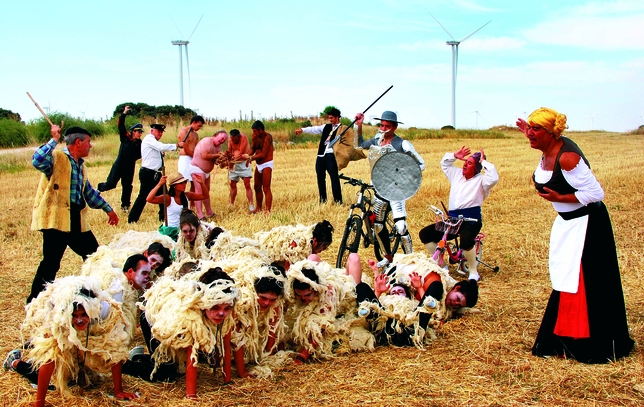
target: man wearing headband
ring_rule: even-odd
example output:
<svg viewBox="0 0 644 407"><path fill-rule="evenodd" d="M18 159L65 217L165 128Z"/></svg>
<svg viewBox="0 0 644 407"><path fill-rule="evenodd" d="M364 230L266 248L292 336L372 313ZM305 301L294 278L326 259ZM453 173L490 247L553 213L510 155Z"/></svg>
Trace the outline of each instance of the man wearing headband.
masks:
<svg viewBox="0 0 644 407"><path fill-rule="evenodd" d="M498 183L498 174L494 165L488 162L482 150L471 155L468 147L464 146L453 153L449 152L444 155L440 166L450 182L449 208L448 212L449 216L460 216L478 219L478 221L463 221L458 232L463 253L467 261L469 275L468 279L479 280L480 276L477 271L477 264L476 253L474 248L475 238L481 229L482 225L482 218L481 207L484 200L488 197L492 187ZM438 242L442 239L443 233L435 229L435 224L431 224L420 231L419 236L422 242L426 247L430 255L434 254ZM464 161L462 171L453 165L457 159ZM449 234L448 238L453 239L455 236Z"/></svg>
<svg viewBox="0 0 644 407"><path fill-rule="evenodd" d="M125 126L125 120L126 116L131 110L130 106L125 106L124 110L118 120L118 129L120 137L120 148L106 181L98 184L97 191L104 192L114 189L120 180L122 188L121 201L121 208L127 215L131 201L132 185L136 161L141 158L141 138L143 131L143 127L140 122L130 127L130 132L128 133Z"/></svg>

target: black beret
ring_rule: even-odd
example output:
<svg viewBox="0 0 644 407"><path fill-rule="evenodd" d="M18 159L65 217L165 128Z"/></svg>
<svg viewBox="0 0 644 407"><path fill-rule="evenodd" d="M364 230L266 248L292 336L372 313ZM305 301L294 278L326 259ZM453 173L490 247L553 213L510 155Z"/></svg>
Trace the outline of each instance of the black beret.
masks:
<svg viewBox="0 0 644 407"><path fill-rule="evenodd" d="M80 133L81 134L85 134L89 136L91 136L91 135L88 130L85 129L81 127L75 126L68 128L65 132L65 136L67 136L71 134L76 134Z"/></svg>

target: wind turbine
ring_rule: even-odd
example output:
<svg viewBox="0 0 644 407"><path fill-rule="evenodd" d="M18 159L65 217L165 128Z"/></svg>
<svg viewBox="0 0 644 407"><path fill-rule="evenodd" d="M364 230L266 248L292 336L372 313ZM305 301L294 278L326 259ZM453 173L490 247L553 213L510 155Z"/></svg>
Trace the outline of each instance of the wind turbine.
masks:
<svg viewBox="0 0 644 407"><path fill-rule="evenodd" d="M480 117L482 121L483 119L478 110L471 112L476 114L475 115L476 129L480 128L478 126L478 118Z"/></svg>
<svg viewBox="0 0 644 407"><path fill-rule="evenodd" d="M190 77L189 62L188 49L189 40L192 36L196 30L202 19L204 15L203 13L195 27L190 35L187 40L179 40L171 41L173 45L179 45L179 60L180 64L179 67L180 89L180 105L184 107L183 77L183 63L182 46L186 47L185 48L186 60L187 74L188 72L189 89L191 90ZM180 34L182 38L183 35L174 21L171 16L172 20Z"/></svg>
<svg viewBox="0 0 644 407"><path fill-rule="evenodd" d="M591 132L594 128L594 118L596 114L596 113L591 116L589 116L589 117L591 121L591 130L590 128Z"/></svg>
<svg viewBox="0 0 644 407"><path fill-rule="evenodd" d="M80 111L81 115L82 114L84 122L86 119L86 111L89 105L89 101L88 104L86 106L84 111Z"/></svg>
<svg viewBox="0 0 644 407"><path fill-rule="evenodd" d="M455 121L455 108L456 104L455 99L456 79L457 75L458 55L458 45L470 37L491 22L491 20L486 23L459 41L456 41L446 28L430 13L430 14L434 19L452 39L452 41L447 41L446 44L451 46L452 52L452 119L452 125L455 129L456 126Z"/></svg>

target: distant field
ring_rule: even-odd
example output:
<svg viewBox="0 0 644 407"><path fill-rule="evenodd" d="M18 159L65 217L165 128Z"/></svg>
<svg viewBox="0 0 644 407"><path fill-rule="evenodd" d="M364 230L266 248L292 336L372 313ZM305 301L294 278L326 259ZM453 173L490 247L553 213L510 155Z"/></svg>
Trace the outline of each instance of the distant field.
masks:
<svg viewBox="0 0 644 407"><path fill-rule="evenodd" d="M483 147L489 160L497 166L501 180L484 204L485 260L501 268L497 275L481 266L482 281L479 305L465 317L448 323L437 332L438 338L423 351L413 348L379 348L371 353L352 354L323 362L287 367L270 380L235 379L231 386L223 386L221 372L214 374L202 367L198 377L200 402L185 401L185 380L166 387L125 376L125 389L138 389L142 399L120 403L108 399L111 379L99 389L86 392L84 397L62 400L56 391L47 396L53 406L98 406L115 405L140 406L249 405L258 406L317 405L504 406L531 405L564 406L644 406L644 354L639 346L624 360L609 365L584 365L569 360L535 358L529 353L551 290L547 268L548 238L555 213L550 204L537 196L529 180L540 156L518 132L506 132L499 138L454 138L414 139L414 144L427 163L420 191L407 202L408 220L416 251L425 250L418 238L418 231L434 219L426 208L448 200L449 185L438 164L443 154L467 144L473 151ZM611 214L617 242L631 336L640 344L644 337L644 136L609 133L571 133L570 137L580 145L606 192L605 202ZM1 323L0 348L2 355L20 344L19 327L24 315L23 306L35 271L41 259L41 234L30 231L31 209L39 174L29 167L31 151L0 155L0 184L5 188L0 199L0 237L3 249L0 255L0 308L4 310ZM321 258L334 264L350 203L355 200L355 187L343 186L345 206L319 205L314 170L315 147L276 149L273 181L274 205L270 216L248 214L244 195L239 193L235 209L227 211L228 194L227 175L216 169L212 191L213 205L223 227L244 236L282 224L311 224L326 218L335 226L334 242ZM88 162L90 181L95 185L106 178L119 143L116 135L96 140ZM27 406L34 401L35 391L17 374L3 371L0 383L1 405ZM108 243L114 234L130 229L124 217L116 228L108 226L103 212L91 211L92 227L100 243ZM148 206L135 230L148 231L158 228L155 209ZM367 161L351 162L344 174L369 180L369 167ZM78 272L81 260L68 249L59 276ZM120 187L103 195L116 207L120 206ZM169 154L166 166L176 170L176 155ZM374 256L371 248L359 251L363 259ZM167 132L166 141L174 141L177 133Z"/></svg>

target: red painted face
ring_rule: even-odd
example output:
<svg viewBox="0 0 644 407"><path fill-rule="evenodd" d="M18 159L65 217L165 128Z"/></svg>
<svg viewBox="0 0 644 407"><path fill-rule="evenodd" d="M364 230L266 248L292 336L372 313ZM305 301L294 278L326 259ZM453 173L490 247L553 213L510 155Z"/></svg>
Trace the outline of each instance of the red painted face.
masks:
<svg viewBox="0 0 644 407"><path fill-rule="evenodd" d="M261 311L266 311L274 306L279 296L272 292L266 292L264 293L258 293L257 297L258 304Z"/></svg>
<svg viewBox="0 0 644 407"><path fill-rule="evenodd" d="M307 289L296 289L294 290L295 294L295 297L299 300L305 305L309 304L315 298L315 294L313 290L309 288L305 288Z"/></svg>
<svg viewBox="0 0 644 407"><path fill-rule="evenodd" d="M72 324L75 329L81 331L85 330L89 324L90 318L86 312L83 306L79 304L76 309L72 313Z"/></svg>
<svg viewBox="0 0 644 407"><path fill-rule="evenodd" d="M451 290L447 295L445 299L445 304L450 308L456 310L466 306L466 298L460 291L456 290Z"/></svg>
<svg viewBox="0 0 644 407"><path fill-rule="evenodd" d="M212 323L217 325L223 323L223 322L233 309L233 304L229 303L219 304L210 309L205 311L206 316Z"/></svg>
<svg viewBox="0 0 644 407"><path fill-rule="evenodd" d="M385 137L393 137L397 128L397 124L394 123L389 121L383 120L380 124L379 129L382 133L383 132Z"/></svg>

